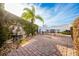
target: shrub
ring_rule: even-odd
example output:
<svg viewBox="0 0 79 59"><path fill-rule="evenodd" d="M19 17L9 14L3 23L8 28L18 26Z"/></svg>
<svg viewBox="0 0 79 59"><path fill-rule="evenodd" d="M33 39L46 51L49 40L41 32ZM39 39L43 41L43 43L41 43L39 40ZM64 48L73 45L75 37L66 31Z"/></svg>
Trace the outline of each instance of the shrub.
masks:
<svg viewBox="0 0 79 59"><path fill-rule="evenodd" d="M8 38L9 33L8 28L1 25L0 26L0 47L2 47L5 42Z"/></svg>
<svg viewBox="0 0 79 59"><path fill-rule="evenodd" d="M35 33L38 29L38 25L29 23L24 25L24 29L28 37L30 34L32 35L36 34Z"/></svg>
<svg viewBox="0 0 79 59"><path fill-rule="evenodd" d="M71 35L71 31L70 30L66 30L60 33L63 33L61 34Z"/></svg>

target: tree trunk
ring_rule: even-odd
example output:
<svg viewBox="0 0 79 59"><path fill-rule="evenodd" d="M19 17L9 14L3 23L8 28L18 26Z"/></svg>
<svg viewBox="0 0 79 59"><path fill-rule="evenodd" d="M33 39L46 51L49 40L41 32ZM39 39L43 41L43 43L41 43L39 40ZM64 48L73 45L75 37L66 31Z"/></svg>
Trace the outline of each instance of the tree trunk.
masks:
<svg viewBox="0 0 79 59"><path fill-rule="evenodd" d="M31 19L31 35L33 36L34 35L33 30L34 19Z"/></svg>

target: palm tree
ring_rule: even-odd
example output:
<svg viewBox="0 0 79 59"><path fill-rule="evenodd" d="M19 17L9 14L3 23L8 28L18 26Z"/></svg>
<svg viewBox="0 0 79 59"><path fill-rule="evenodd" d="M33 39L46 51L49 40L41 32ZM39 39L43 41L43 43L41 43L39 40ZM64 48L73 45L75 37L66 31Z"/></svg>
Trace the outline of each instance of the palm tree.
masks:
<svg viewBox="0 0 79 59"><path fill-rule="evenodd" d="M44 21L42 17L38 15L35 15L35 10L34 6L32 6L32 10L28 8L24 8L24 14L23 12L22 17L23 19L31 21L32 24L34 24L35 20L38 19L44 23Z"/></svg>
<svg viewBox="0 0 79 59"><path fill-rule="evenodd" d="M38 19L42 22L43 22L44 25L44 21L42 17L38 15L35 14L35 9L33 5L32 8L33 9L25 8L24 7L24 11L22 15L22 18L31 22L31 25L30 27L32 32L31 32L33 36L34 31L33 31L35 27L33 26L32 26L34 23L36 19ZM38 29L37 30L38 32Z"/></svg>
<svg viewBox="0 0 79 59"><path fill-rule="evenodd" d="M76 49L76 55L78 55L79 57L79 18L78 16L72 24L72 36L74 48Z"/></svg>

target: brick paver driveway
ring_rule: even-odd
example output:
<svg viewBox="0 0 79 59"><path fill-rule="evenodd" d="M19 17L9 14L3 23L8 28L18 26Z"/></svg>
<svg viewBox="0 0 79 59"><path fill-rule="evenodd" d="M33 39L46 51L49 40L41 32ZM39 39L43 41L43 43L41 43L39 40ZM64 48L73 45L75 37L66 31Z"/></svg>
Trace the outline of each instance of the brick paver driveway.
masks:
<svg viewBox="0 0 79 59"><path fill-rule="evenodd" d="M38 35L36 36L28 42L30 43L26 45L17 49L18 50L15 50L9 53L8 56L58 56L62 55L58 49L56 45L58 43L54 43L56 42L52 40L57 40L55 39L50 38L45 35ZM60 42L59 41L59 43L60 43Z"/></svg>

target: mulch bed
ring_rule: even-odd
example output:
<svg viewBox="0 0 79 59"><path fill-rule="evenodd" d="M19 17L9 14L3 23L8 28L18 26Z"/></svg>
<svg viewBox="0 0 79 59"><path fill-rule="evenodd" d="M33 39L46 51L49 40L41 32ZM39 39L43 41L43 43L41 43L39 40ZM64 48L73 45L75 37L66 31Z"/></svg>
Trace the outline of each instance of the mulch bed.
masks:
<svg viewBox="0 0 79 59"><path fill-rule="evenodd" d="M17 46L19 49L20 45L19 48L17 42L14 43L6 43L3 45L4 46L0 48L0 56L7 56L7 54L11 52L13 50L17 49ZM27 40L31 40L32 37L26 37Z"/></svg>
<svg viewBox="0 0 79 59"><path fill-rule="evenodd" d="M5 56L10 52L15 49L16 49L17 45L12 43L8 43L6 44L2 47L0 49L0 56Z"/></svg>

